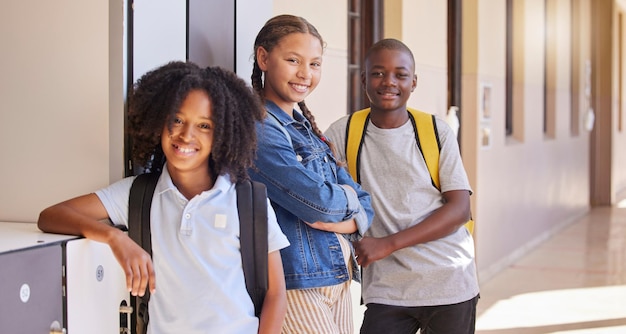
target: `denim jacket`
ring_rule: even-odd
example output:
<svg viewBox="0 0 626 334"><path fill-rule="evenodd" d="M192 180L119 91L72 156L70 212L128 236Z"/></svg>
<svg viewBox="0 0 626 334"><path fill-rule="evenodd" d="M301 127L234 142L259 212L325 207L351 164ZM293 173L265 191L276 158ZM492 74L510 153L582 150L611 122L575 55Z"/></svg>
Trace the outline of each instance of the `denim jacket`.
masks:
<svg viewBox="0 0 626 334"><path fill-rule="evenodd" d="M370 195L355 183L345 168L338 167L329 147L315 135L308 120L296 110L293 111L293 119L272 102L268 100L266 107L268 114L263 122L257 122L258 149L254 167L250 169L250 177L265 184L280 227L289 240L291 245L281 251L287 289L299 289L337 285L350 279L339 242L334 232L327 232L309 227L305 222L339 222L354 218L359 231L345 236L350 241L360 239L369 227L373 216ZM353 271L351 277L360 282L358 267L352 254ZM355 192L348 190L346 186L353 188Z"/></svg>

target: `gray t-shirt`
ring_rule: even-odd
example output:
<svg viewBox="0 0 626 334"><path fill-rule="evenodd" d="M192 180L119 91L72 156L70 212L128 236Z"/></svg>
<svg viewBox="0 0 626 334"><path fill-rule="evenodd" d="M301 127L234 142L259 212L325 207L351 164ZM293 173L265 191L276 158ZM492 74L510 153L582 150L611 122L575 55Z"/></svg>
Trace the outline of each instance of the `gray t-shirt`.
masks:
<svg viewBox="0 0 626 334"><path fill-rule="evenodd" d="M456 232L437 240L404 248L364 268L362 291L364 303L376 303L400 306L424 306L453 304L469 300L477 295L479 291L474 258L474 242L467 228L460 228ZM382 129L369 122L360 157L360 174L362 187L371 194L375 216L366 236L381 237L399 232L419 223L442 205L442 193L432 185L430 175L416 142L412 124L408 121L403 126L392 129ZM461 158L455 136L449 126L438 117L436 122L441 144L439 171L442 192L457 190L471 190ZM347 115L332 124L325 134L336 146L341 159L345 162L345 140Z"/></svg>

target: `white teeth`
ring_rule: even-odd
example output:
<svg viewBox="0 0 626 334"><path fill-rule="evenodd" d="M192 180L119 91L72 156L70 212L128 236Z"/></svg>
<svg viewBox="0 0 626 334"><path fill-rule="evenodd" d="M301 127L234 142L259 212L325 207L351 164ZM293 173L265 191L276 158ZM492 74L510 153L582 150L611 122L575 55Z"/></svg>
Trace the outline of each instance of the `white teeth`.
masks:
<svg viewBox="0 0 626 334"><path fill-rule="evenodd" d="M184 148L178 147L178 150L182 152L183 153L191 153L195 151L194 149L190 148Z"/></svg>
<svg viewBox="0 0 626 334"><path fill-rule="evenodd" d="M306 91L308 88L308 86L306 85L292 84L293 88L299 91Z"/></svg>

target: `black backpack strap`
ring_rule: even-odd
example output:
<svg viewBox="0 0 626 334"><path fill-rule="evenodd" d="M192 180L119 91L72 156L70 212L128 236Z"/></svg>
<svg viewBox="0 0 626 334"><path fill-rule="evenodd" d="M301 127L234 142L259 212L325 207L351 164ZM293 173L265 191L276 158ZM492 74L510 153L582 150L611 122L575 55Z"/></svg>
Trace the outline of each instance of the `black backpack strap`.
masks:
<svg viewBox="0 0 626 334"><path fill-rule="evenodd" d="M252 181L253 197L254 225L254 233L255 237L254 244L255 263L257 276L256 281L257 292L260 296L260 300L259 304L262 307L268 287L268 238L267 193L265 185L262 183ZM260 314L261 307L257 313Z"/></svg>
<svg viewBox="0 0 626 334"><path fill-rule="evenodd" d="M267 195L266 188L264 184L248 180L243 180L238 182L236 186L237 194L237 203L240 225L240 238L242 262L246 285L247 290L253 302L255 309L255 315L259 318L268 286L268 248L267 207Z"/></svg>
<svg viewBox="0 0 626 334"><path fill-rule="evenodd" d="M129 237L133 240L152 256L150 222L150 215L152 199L160 174L158 173L149 173L138 175L134 180L130 190L129 201L129 212L128 231ZM143 297L137 296L131 298L131 306L135 312L135 316L131 317L131 328L135 329L135 333L140 334L146 334L147 326L149 320L148 311L148 303L150 296L149 289L147 289Z"/></svg>

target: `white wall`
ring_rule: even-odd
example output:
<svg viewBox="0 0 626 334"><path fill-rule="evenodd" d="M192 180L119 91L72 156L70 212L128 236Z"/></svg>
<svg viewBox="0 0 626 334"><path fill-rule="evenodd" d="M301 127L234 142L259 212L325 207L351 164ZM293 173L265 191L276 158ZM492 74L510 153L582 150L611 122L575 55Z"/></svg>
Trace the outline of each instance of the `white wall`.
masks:
<svg viewBox="0 0 626 334"><path fill-rule="evenodd" d="M125 11L123 2L63 0L52 2L38 2L36 7L22 1L10 1L4 4L0 16L0 45L4 46L0 59L1 78L0 119L0 150L6 155L0 170L0 220L34 222L43 208L62 200L92 191L122 178L124 173L124 134L125 56L124 19ZM134 73L136 77L169 60L185 60L185 7L162 1L135 1ZM173 13L179 13L166 20L162 18Z"/></svg>
<svg viewBox="0 0 626 334"><path fill-rule="evenodd" d="M401 20L402 34L402 41L412 50L416 62L417 86L408 101L408 105L426 112L432 113L445 118L447 107L447 3L443 1L415 0L410 1L404 0L402 6Z"/></svg>
<svg viewBox="0 0 626 334"><path fill-rule="evenodd" d="M620 101L619 95L626 96L626 84L622 85L622 92L619 92L618 75L617 69L614 73L614 86L613 117L613 132L612 157L613 185L616 195L614 199L615 202L626 198L626 148L626 118L626 99ZM614 68L618 69L618 45L622 44L622 48L626 48L626 24L622 29L622 40L619 40L619 36L618 32L619 26L615 23L614 46ZM618 22L617 15L621 14L626 19L626 0L618 0L617 3L614 22ZM626 59L622 59L622 77L626 79ZM620 122L620 108L621 110L621 125Z"/></svg>
<svg viewBox="0 0 626 334"><path fill-rule="evenodd" d="M0 221L34 221L43 208L60 200L109 183L110 155L109 126L109 5L107 1L84 1L74 0L40 1L34 6L30 1L3 1L0 13L0 74L0 150L3 156L0 168Z"/></svg>
<svg viewBox="0 0 626 334"><path fill-rule="evenodd" d="M186 12L186 3L164 0L133 0L134 15L133 20L133 76L135 81L147 72L170 61L184 61L186 57L186 31L187 27Z"/></svg>
<svg viewBox="0 0 626 334"><path fill-rule="evenodd" d="M477 222L477 257L481 276L486 279L556 231L588 211L589 189L589 138L587 132L581 131L578 137L570 135L569 70L569 42L566 36L559 39L557 48L561 62L557 69L557 101L556 112L557 126L556 139L547 139L543 133L543 44L536 41L543 37L543 25L536 24L543 19L543 0L525 0L525 14L526 18L524 66L525 72L524 101L524 123L522 141L515 140L505 135L505 69L504 65L505 53L505 2L494 0L478 0L478 46L478 72L475 78L464 82L464 90L473 81L477 104L465 107L465 113L474 108L474 115L479 118L480 84L485 83L492 85L492 117L486 122L477 122L477 127L486 124L491 130L491 146L480 146L480 136L475 137L477 148L476 165L470 167L475 174L475 194ZM564 7L560 8L562 14L567 18L568 10L566 1ZM480 135L480 127L472 130Z"/></svg>
<svg viewBox="0 0 626 334"><path fill-rule="evenodd" d="M253 59L253 51L254 41L258 32L264 24L272 15L272 0L237 0L236 11L237 28L236 31L236 71L239 76L249 83L251 79Z"/></svg>

